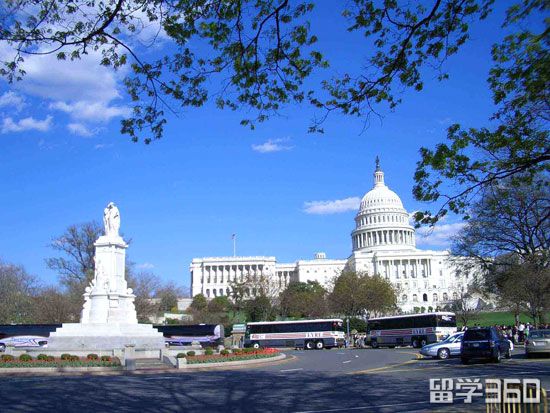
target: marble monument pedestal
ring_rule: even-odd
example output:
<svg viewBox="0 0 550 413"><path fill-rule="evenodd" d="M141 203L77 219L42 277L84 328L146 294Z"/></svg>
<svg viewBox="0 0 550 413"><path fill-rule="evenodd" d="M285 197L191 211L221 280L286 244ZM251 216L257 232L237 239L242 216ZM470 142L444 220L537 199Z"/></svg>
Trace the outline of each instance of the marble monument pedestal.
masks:
<svg viewBox="0 0 550 413"><path fill-rule="evenodd" d="M163 335L160 333L149 324L93 323L84 324L78 323L65 323L55 332L50 335L48 346L49 349L75 350L106 350L121 349L128 345L133 345L136 349L153 350L158 350L165 347Z"/></svg>
<svg viewBox="0 0 550 413"><path fill-rule="evenodd" d="M125 278L125 251L128 246L120 236L118 232L120 224L120 216L118 208L111 202L105 209L104 214L105 235L101 236L94 244L95 248L95 266L94 277L84 294L84 303L79 323L66 323L49 335L48 348L52 350L62 350L66 351L75 350L113 350L132 346L136 349L154 350L160 350L165 347L163 335L150 324L138 324L134 301L135 297Z"/></svg>

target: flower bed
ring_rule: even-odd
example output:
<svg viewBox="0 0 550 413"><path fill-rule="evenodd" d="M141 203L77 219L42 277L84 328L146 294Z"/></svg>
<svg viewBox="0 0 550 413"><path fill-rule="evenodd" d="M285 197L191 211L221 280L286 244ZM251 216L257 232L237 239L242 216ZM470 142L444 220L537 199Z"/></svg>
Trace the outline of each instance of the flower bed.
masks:
<svg viewBox="0 0 550 413"><path fill-rule="evenodd" d="M121 366L120 360L118 358L106 356L99 358L94 355L88 355L88 357L79 357L75 355L63 354L60 358L56 358L42 354L41 354L34 358L27 354L24 354L17 358L7 355L2 355L0 358L0 368L56 367L117 367Z"/></svg>
<svg viewBox="0 0 550 413"><path fill-rule="evenodd" d="M195 356L186 356L187 364L217 363L222 362L240 361L266 358L278 356L281 353L277 350L272 348L267 348L265 349L254 349L234 350L233 352L226 354L203 355Z"/></svg>

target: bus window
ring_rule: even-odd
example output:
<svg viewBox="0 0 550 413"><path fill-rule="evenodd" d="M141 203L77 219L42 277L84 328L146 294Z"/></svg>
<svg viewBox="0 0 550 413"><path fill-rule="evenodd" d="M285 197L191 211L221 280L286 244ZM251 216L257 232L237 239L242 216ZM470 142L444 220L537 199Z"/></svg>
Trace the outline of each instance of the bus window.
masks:
<svg viewBox="0 0 550 413"><path fill-rule="evenodd" d="M453 315L438 315L437 318L437 326L440 327L456 327L456 317Z"/></svg>

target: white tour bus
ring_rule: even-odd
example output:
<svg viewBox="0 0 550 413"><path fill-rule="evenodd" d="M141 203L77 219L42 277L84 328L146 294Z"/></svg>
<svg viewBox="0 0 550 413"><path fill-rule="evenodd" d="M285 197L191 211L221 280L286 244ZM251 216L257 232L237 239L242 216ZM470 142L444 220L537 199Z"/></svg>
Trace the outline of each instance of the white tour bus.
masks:
<svg viewBox="0 0 550 413"><path fill-rule="evenodd" d="M302 320L267 322L255 322L247 323L245 338L245 347L298 347L308 349L318 349L329 348L343 345L345 341L343 321L340 319L316 319L314 320Z"/></svg>
<svg viewBox="0 0 550 413"><path fill-rule="evenodd" d="M411 345L416 348L423 347L424 345L436 342L457 331L455 314L451 312L436 312L432 313L416 314L374 318L368 319L368 331L370 338L370 345L374 348L382 346L390 347Z"/></svg>

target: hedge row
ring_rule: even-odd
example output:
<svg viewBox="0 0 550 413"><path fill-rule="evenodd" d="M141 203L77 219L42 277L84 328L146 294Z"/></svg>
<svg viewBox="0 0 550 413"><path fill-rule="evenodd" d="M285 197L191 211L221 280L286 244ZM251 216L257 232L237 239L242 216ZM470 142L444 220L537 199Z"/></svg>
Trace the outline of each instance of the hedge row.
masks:
<svg viewBox="0 0 550 413"><path fill-rule="evenodd" d="M85 359L78 356L65 353L58 359L50 355L40 354L35 359L28 354L22 354L17 359L11 355L2 355L0 358L0 368L27 367L109 367L120 366L121 364L117 358L109 356L99 356L95 354L88 354Z"/></svg>
<svg viewBox="0 0 550 413"><path fill-rule="evenodd" d="M187 358L187 363L190 364L215 363L221 362L240 361L258 359L268 358L277 356L280 353L273 352L269 353L263 353L247 354L239 355L217 356L213 357L207 356L200 356Z"/></svg>

